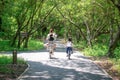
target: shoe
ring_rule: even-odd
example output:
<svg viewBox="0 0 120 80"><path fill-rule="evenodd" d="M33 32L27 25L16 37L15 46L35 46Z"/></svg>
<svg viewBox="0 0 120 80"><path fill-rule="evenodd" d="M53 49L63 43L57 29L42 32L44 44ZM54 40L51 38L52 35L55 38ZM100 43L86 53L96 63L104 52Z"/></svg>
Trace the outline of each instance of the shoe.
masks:
<svg viewBox="0 0 120 80"><path fill-rule="evenodd" d="M68 54L65 56L68 57Z"/></svg>

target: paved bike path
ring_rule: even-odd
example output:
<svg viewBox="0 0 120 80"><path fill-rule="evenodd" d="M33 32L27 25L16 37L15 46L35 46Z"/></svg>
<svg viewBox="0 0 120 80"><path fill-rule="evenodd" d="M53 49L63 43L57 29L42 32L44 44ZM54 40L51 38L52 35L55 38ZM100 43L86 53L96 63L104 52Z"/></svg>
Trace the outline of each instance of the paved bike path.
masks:
<svg viewBox="0 0 120 80"><path fill-rule="evenodd" d="M71 57L71 60L68 60L66 56L65 49L64 45L58 42L56 50L53 56L54 57L53 59L49 59L48 52L45 50L36 51L30 52L21 52L17 55L20 57L24 58L28 63L30 65L27 71L20 76L18 80L112 80L108 74L103 70L100 68L90 60L85 57L78 51L74 51L74 52Z"/></svg>

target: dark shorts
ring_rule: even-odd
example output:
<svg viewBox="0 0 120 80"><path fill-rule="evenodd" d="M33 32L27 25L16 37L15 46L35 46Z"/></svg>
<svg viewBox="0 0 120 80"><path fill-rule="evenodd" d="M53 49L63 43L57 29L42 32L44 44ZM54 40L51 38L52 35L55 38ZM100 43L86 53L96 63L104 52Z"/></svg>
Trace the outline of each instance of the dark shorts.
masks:
<svg viewBox="0 0 120 80"><path fill-rule="evenodd" d="M66 53L69 53L67 52L72 51L72 47L67 47L66 49Z"/></svg>

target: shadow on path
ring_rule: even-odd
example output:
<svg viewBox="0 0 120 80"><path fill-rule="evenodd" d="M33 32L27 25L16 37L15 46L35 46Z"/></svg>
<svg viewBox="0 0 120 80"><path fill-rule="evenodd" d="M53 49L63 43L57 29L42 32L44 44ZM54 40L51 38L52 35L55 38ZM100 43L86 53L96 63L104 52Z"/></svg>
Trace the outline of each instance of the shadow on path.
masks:
<svg viewBox="0 0 120 80"><path fill-rule="evenodd" d="M80 70L82 71L72 68L74 69L65 66L66 65L68 65L69 61L66 61L64 66L65 67L61 67L57 66L56 67L52 65L47 65L46 63L36 62L29 61L28 63L31 65L30 69L27 73L26 75L25 73L21 80L112 80L112 79L105 75L103 75L97 74L97 71L95 75L94 73L91 72L93 71L89 72L85 72L84 70ZM84 63L80 64L81 67L81 69L85 67ZM61 63L61 62L56 61L56 62ZM38 69L33 69L33 68L37 68Z"/></svg>
<svg viewBox="0 0 120 80"><path fill-rule="evenodd" d="M68 60L66 56L65 50L65 46L58 41L57 43L57 47L55 51L53 59L49 59L48 56L49 53L44 49L43 50L27 52L20 52L19 55L20 56L27 60L27 61L30 66L27 72L26 72L21 76L19 80L112 80L109 75L105 73L102 69L95 65L92 61L85 57L78 51L74 51L74 54L72 54L71 59L72 60Z"/></svg>

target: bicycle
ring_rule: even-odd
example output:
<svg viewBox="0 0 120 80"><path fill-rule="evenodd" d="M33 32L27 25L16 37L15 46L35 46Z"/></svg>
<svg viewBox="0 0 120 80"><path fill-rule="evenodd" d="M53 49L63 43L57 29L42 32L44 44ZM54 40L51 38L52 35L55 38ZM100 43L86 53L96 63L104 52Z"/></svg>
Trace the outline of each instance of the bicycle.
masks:
<svg viewBox="0 0 120 80"><path fill-rule="evenodd" d="M54 43L53 42L49 42L48 46L49 54L49 58L51 59L54 52Z"/></svg>

